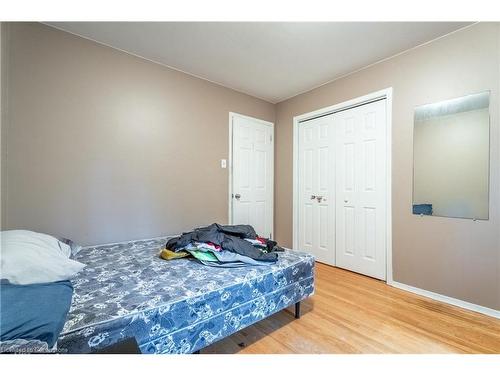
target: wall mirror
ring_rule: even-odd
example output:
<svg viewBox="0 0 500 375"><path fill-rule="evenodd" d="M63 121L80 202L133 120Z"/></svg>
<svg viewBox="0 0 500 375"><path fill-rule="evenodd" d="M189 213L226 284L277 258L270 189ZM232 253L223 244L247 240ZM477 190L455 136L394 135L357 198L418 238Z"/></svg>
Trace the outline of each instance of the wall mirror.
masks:
<svg viewBox="0 0 500 375"><path fill-rule="evenodd" d="M490 93L488 91L480 93L416 107L414 115L414 165L413 188L413 214L488 220L489 214L489 110Z"/></svg>

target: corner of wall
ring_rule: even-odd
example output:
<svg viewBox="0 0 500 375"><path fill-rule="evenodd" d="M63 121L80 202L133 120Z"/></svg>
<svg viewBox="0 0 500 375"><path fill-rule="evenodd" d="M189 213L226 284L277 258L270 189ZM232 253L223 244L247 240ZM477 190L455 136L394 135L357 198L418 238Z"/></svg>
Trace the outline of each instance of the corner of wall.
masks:
<svg viewBox="0 0 500 375"><path fill-rule="evenodd" d="M3 70L2 68L3 66L2 62L3 58L3 45L4 47L3 39L3 35L2 31L4 23L0 21L0 166L2 163L3 158L2 155L3 149L2 144L3 140L2 136L3 114L2 97L3 99L3 84L2 86ZM0 170L0 230L2 229L2 225L3 221L2 219L3 213L3 208L2 193L3 189L2 180L2 174ZM1 171L4 168L0 168Z"/></svg>
<svg viewBox="0 0 500 375"><path fill-rule="evenodd" d="M498 244L498 252L497 257L498 255L497 278L497 284L498 288L497 293L498 293L497 300L497 310L500 310L500 231L497 232L498 240L497 238ZM499 97L500 95L500 21L497 24L497 50L498 72L498 83ZM500 118L500 100L499 98L498 103L498 115L497 119ZM497 157L498 157L500 161L500 136L499 139L499 144ZM500 202L500 189L498 192L499 196L498 198Z"/></svg>
<svg viewBox="0 0 500 375"><path fill-rule="evenodd" d="M0 171L0 230L3 230L6 222L6 205L7 201L6 182L6 156L7 152L6 143L7 112L8 94L7 96L8 80L7 68L8 66L8 42L7 38L8 34L7 26L7 22L0 22Z"/></svg>

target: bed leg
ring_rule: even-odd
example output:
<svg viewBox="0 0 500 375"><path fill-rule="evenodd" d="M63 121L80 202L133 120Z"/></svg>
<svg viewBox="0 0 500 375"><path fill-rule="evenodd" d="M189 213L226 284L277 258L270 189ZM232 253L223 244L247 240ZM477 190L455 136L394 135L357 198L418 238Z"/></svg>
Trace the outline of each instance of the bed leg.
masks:
<svg viewBox="0 0 500 375"><path fill-rule="evenodd" d="M296 303L295 304L295 318L298 319L300 318L300 301Z"/></svg>

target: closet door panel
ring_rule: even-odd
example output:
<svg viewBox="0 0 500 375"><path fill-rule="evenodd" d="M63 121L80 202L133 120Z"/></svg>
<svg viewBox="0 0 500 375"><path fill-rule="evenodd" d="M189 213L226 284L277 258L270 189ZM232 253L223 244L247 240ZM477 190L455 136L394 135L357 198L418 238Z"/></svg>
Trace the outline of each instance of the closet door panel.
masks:
<svg viewBox="0 0 500 375"><path fill-rule="evenodd" d="M336 218L336 262L337 266L377 278L385 280L386 276L386 200L386 125L386 101L382 100L343 111L335 114L336 144Z"/></svg>
<svg viewBox="0 0 500 375"><path fill-rule="evenodd" d="M317 260L329 264L334 264L335 253L334 248L334 219L333 200L334 190L333 186L334 170L333 159L334 155L333 148L334 144L333 139L333 116L327 116L322 118L307 121L299 124L299 244L300 248L310 252L315 255Z"/></svg>

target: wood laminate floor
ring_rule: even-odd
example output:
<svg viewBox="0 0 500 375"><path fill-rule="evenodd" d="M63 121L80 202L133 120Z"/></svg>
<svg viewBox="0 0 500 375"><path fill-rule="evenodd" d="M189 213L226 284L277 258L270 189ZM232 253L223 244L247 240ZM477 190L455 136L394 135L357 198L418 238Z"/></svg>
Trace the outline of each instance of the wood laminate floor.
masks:
<svg viewBox="0 0 500 375"><path fill-rule="evenodd" d="M280 312L202 350L202 354L215 353L257 353L261 354L298 353L500 353L500 320L439 302L391 287L380 281L341 269L317 263L316 272L316 290L315 295L302 303L302 316L299 320L294 319L292 308Z"/></svg>

